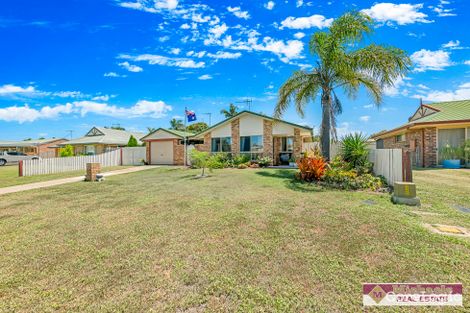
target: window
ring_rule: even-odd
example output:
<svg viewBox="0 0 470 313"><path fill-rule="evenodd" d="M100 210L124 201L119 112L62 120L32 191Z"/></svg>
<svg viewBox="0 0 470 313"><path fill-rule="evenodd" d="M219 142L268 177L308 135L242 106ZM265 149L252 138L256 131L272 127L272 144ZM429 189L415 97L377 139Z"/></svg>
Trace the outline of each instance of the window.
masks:
<svg viewBox="0 0 470 313"><path fill-rule="evenodd" d="M231 137L224 137L220 138L212 138L211 141L211 152L215 153L220 152L231 152Z"/></svg>
<svg viewBox="0 0 470 313"><path fill-rule="evenodd" d="M293 151L294 139L293 137L284 137L282 138L282 142L281 151L284 152L291 152Z"/></svg>
<svg viewBox="0 0 470 313"><path fill-rule="evenodd" d="M241 154L248 155L253 160L257 159L262 154L263 150L263 136L244 136L240 137L240 150Z"/></svg>
<svg viewBox="0 0 470 313"><path fill-rule="evenodd" d="M404 142L406 139L405 134L401 134L396 136L395 137L395 141L398 142Z"/></svg>
<svg viewBox="0 0 470 313"><path fill-rule="evenodd" d="M85 146L85 154L88 155L94 155L95 153L95 146L93 145L89 145Z"/></svg>

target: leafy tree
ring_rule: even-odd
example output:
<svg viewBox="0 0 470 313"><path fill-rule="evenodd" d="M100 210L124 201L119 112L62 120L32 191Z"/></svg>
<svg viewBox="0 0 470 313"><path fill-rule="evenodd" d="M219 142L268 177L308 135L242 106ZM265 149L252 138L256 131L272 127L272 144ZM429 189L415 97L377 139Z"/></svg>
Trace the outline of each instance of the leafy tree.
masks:
<svg viewBox="0 0 470 313"><path fill-rule="evenodd" d="M74 150L72 145L67 145L64 147L59 149L59 156L62 157L72 157L74 154Z"/></svg>
<svg viewBox="0 0 470 313"><path fill-rule="evenodd" d="M178 120L174 118L170 121L170 129L174 130L178 130L183 131L184 129L185 128L182 120Z"/></svg>
<svg viewBox="0 0 470 313"><path fill-rule="evenodd" d="M38 140L43 140L47 138L44 137L39 137Z"/></svg>
<svg viewBox="0 0 470 313"><path fill-rule="evenodd" d="M209 127L205 122L197 122L199 123L195 123L188 126L187 127L186 129L188 132L197 133L201 132L205 130Z"/></svg>
<svg viewBox="0 0 470 313"><path fill-rule="evenodd" d="M363 86L378 107L381 103L385 88L394 86L394 82L409 71L411 64L411 60L404 51L395 47L375 44L359 47L365 35L371 34L373 30L373 20L368 16L359 12L349 12L335 20L328 31L316 32L310 39L310 51L317 59L315 66L312 71L298 70L280 87L278 100L275 110L275 117L280 118L292 101L299 115L304 117L304 110L308 103L314 102L317 94L321 93L322 120L320 136L323 156L330 159L330 135L336 140L336 116L342 113L342 105L336 93L338 89L342 89L349 97L355 97L362 86Z"/></svg>
<svg viewBox="0 0 470 313"><path fill-rule="evenodd" d="M120 126L119 124L115 124L117 125L107 126L103 127L109 129L120 130L125 131L125 128Z"/></svg>
<svg viewBox="0 0 470 313"><path fill-rule="evenodd" d="M27 138L22 141L31 141L33 139L31 138Z"/></svg>
<svg viewBox="0 0 470 313"><path fill-rule="evenodd" d="M229 118L234 116L239 113L238 111L238 107L236 106L232 103L230 103L229 108L228 110L224 109L223 109L219 112L225 116L225 118Z"/></svg>
<svg viewBox="0 0 470 313"><path fill-rule="evenodd" d="M219 168L220 166L220 161L217 156L218 155L212 155L207 152L201 151L196 150L198 149L193 149L190 154L192 166L198 168L202 169L201 175L198 176L201 177L206 177L205 169L208 168L211 173L215 168Z"/></svg>
<svg viewBox="0 0 470 313"><path fill-rule="evenodd" d="M131 135L128 142L127 146L130 147L137 147L138 145L137 139L132 135Z"/></svg>

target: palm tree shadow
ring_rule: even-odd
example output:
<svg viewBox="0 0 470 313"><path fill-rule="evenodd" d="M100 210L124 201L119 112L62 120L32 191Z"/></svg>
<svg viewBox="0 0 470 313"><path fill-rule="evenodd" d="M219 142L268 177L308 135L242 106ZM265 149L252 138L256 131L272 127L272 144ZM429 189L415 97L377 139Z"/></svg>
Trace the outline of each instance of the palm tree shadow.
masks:
<svg viewBox="0 0 470 313"><path fill-rule="evenodd" d="M282 169L280 170L271 170L257 171L256 174L265 177L275 178L283 180L285 186L289 189L300 192L320 192L324 191L324 188L315 184L311 183L306 183L296 179L295 175L297 171L292 170L288 169Z"/></svg>

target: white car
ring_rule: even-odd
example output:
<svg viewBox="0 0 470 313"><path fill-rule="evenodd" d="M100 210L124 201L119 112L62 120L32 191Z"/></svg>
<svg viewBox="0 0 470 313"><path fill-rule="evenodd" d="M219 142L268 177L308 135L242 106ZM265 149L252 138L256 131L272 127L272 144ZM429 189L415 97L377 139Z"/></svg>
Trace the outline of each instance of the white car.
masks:
<svg viewBox="0 0 470 313"><path fill-rule="evenodd" d="M13 163L17 163L22 160L38 160L40 156L31 155L27 155L21 152L10 151L6 151L2 153L0 153L0 166L3 166L7 164Z"/></svg>

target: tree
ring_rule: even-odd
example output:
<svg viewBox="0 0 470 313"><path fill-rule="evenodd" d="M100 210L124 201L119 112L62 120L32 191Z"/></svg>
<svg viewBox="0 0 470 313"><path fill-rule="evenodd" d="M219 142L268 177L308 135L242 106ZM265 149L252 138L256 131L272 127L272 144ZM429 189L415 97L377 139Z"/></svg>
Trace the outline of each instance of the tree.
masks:
<svg viewBox="0 0 470 313"><path fill-rule="evenodd" d="M147 127L148 133L152 133L156 131L157 129L158 128L151 127Z"/></svg>
<svg viewBox="0 0 470 313"><path fill-rule="evenodd" d="M138 145L137 139L132 135L131 135L128 142L127 146L130 147L137 147Z"/></svg>
<svg viewBox="0 0 470 313"><path fill-rule="evenodd" d="M201 151L196 150L198 149L193 149L190 154L192 167L193 166L202 169L201 175L199 177L206 177L205 170L208 166L211 172L212 170L212 166L213 162L210 162L211 159L211 155L207 152Z"/></svg>
<svg viewBox="0 0 470 313"><path fill-rule="evenodd" d="M205 130L209 127L205 122L197 122L199 123L195 123L188 126L187 127L186 129L188 132L197 133L201 132Z"/></svg>
<svg viewBox="0 0 470 313"><path fill-rule="evenodd" d="M182 120L178 120L174 118L170 121L170 129L175 130L184 130L184 125Z"/></svg>
<svg viewBox="0 0 470 313"><path fill-rule="evenodd" d="M316 32L310 39L310 51L318 59L312 71L298 70L281 86L274 116L280 118L292 101L300 117L304 117L304 110L308 103L314 102L317 94L321 93L322 121L320 134L322 153L325 158L330 159L330 135L336 140L336 116L342 113L342 105L336 92L341 88L349 97L354 98L362 86L372 98L378 107L381 103L385 88L394 86L394 82L398 79L405 76L411 65L411 60L404 51L396 47L374 44L358 47L365 35L371 34L373 30L373 20L368 16L359 12L351 12L345 14L333 22L328 32Z"/></svg>
<svg viewBox="0 0 470 313"><path fill-rule="evenodd" d="M229 118L235 116L237 113L238 115L238 107L233 104L234 103L230 103L229 108L228 110L224 109L223 109L219 112L225 116L225 118Z"/></svg>
<svg viewBox="0 0 470 313"><path fill-rule="evenodd" d="M74 154L74 150L72 145L67 145L64 147L59 149L59 156L62 157L72 157Z"/></svg>

